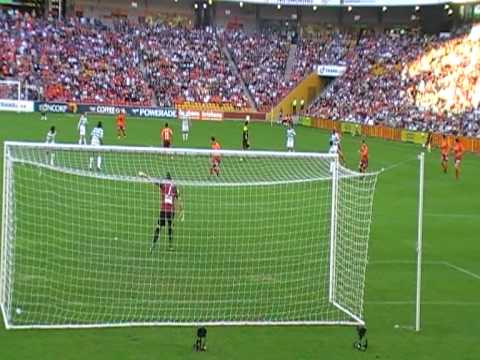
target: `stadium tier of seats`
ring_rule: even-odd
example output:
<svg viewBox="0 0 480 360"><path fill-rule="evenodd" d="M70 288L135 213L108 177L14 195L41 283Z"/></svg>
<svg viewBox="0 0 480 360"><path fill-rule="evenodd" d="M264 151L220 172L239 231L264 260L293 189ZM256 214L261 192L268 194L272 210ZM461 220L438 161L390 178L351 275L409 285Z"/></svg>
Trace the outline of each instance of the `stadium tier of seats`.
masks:
<svg viewBox="0 0 480 360"><path fill-rule="evenodd" d="M150 105L151 91L139 68L139 58L132 49L133 43L124 37L122 33L110 30L101 24L72 18L64 22L53 23L18 14L14 16L3 15L0 42L1 66L10 76L43 89L43 98L50 101L76 101L85 103Z"/></svg>
<svg viewBox="0 0 480 360"><path fill-rule="evenodd" d="M224 31L222 38L233 57L244 80L254 100L257 107L260 111L270 111L284 96L319 64L332 65L339 64L349 47L353 45L352 36L345 32L334 30L324 30L311 34L307 34L299 40L293 59L291 75L286 75L287 60L290 50L291 42L286 35L273 31L263 31L259 33L249 33L239 29Z"/></svg>
<svg viewBox="0 0 480 360"><path fill-rule="evenodd" d="M311 116L369 124L383 124L415 130L436 131L480 137L479 111L480 95L480 42L464 33L453 34L450 38L403 31L351 33L329 28L303 31L293 53L291 39L277 31L248 32L238 27L225 29L210 28L199 30L186 27L184 23L143 24L122 22L106 25L92 19L70 18L62 22L33 18L28 15L0 13L0 78L17 79L39 89L44 100L125 105L165 106L196 110L234 111L250 109L249 94L258 110L266 113L319 64L347 66L345 74L334 81L307 110ZM287 71L287 61L291 61L291 70ZM234 63L229 62L227 51Z"/></svg>
<svg viewBox="0 0 480 360"><path fill-rule="evenodd" d="M414 32L406 33L389 32L364 35L357 46L346 55L347 71L342 77L338 78L308 110L310 115L337 120L343 120L367 124L382 124L414 130L431 131L480 137L480 116L478 108L480 100L480 42L469 38L468 34L460 33L448 38L423 35Z"/></svg>
<svg viewBox="0 0 480 360"><path fill-rule="evenodd" d="M191 103L198 105L205 104L208 109L212 106L219 109L223 107L242 109L247 108L247 101L241 86L241 82L230 67L226 58L222 52L213 29L198 30L164 25L158 25L142 28L137 37L140 44L140 53L143 58L146 76L152 89L154 89L157 103L162 106L172 106L176 104Z"/></svg>
<svg viewBox="0 0 480 360"><path fill-rule="evenodd" d="M290 44L286 37L274 32L248 33L241 30L232 30L223 32L223 40L234 59L245 83L253 98L258 109L262 111L269 111L284 94L286 90L285 73Z"/></svg>
<svg viewBox="0 0 480 360"><path fill-rule="evenodd" d="M301 80L312 71L314 71L316 65L342 65L344 57L349 49L355 45L355 34L347 32L343 32L336 29L324 29L316 32L306 33L299 41L295 58L295 63L291 77L290 76L291 85L294 85Z"/></svg>

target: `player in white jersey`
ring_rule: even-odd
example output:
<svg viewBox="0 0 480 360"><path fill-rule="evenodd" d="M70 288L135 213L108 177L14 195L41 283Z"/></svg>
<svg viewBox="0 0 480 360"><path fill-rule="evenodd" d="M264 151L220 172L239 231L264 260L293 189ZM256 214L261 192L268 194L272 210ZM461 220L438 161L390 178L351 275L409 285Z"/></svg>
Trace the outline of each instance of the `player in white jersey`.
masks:
<svg viewBox="0 0 480 360"><path fill-rule="evenodd" d="M345 163L345 159L341 150L341 143L340 145L341 139L340 134L334 129L333 128L330 138L330 143L337 146L338 151L339 159L342 164Z"/></svg>
<svg viewBox="0 0 480 360"><path fill-rule="evenodd" d="M86 137L86 132L88 121L86 114L82 114L80 117L77 127L77 128L79 132L79 139L78 143L81 145L85 145L87 144Z"/></svg>
<svg viewBox="0 0 480 360"><path fill-rule="evenodd" d="M330 147L328 153L331 154L338 154L339 158L342 156L341 153L341 151L338 145L339 144L334 143L334 141L330 140ZM333 173L335 168L335 161L331 161L330 164L330 173Z"/></svg>
<svg viewBox="0 0 480 360"><path fill-rule="evenodd" d="M98 122L97 126L92 130L91 135L91 145L94 146L98 146L103 145L103 139L104 133L101 122ZM96 165L97 170L101 170L102 159L100 155L96 155L97 163L97 167ZM94 152L90 158L90 163L89 168L92 169L95 155L95 153Z"/></svg>
<svg viewBox="0 0 480 360"><path fill-rule="evenodd" d="M286 143L287 151L291 152L294 151L294 138L296 135L296 133L291 123L290 123L286 133L287 139Z"/></svg>
<svg viewBox="0 0 480 360"><path fill-rule="evenodd" d="M336 130L334 129L333 128L330 138L330 142L331 142L335 145L339 145L340 143L340 136Z"/></svg>
<svg viewBox="0 0 480 360"><path fill-rule="evenodd" d="M56 131L55 126L51 126L46 136L46 141L44 141L48 144L55 144ZM52 152L47 152L47 161L49 161L51 166L55 165L54 164L55 154Z"/></svg>
<svg viewBox="0 0 480 360"><path fill-rule="evenodd" d="M189 132L190 126L190 121L186 116L182 118L182 124L181 122L182 128L182 137L183 141L187 141L188 139Z"/></svg>

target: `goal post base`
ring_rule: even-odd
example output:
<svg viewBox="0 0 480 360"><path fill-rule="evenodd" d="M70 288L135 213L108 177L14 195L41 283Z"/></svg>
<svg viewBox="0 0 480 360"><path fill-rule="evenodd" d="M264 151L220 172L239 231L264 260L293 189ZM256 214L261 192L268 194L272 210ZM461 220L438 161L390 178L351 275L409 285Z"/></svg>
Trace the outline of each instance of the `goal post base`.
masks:
<svg viewBox="0 0 480 360"><path fill-rule="evenodd" d="M337 308L352 318L356 322L352 322L352 325L360 325L364 326L365 325L365 321L361 319L350 311L335 301L330 302Z"/></svg>

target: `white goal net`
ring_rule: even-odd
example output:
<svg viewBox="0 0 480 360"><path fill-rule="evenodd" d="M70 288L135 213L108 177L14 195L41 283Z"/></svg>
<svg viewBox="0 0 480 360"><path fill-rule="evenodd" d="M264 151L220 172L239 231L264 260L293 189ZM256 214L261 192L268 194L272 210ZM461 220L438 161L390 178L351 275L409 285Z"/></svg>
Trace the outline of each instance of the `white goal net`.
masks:
<svg viewBox="0 0 480 360"><path fill-rule="evenodd" d="M0 303L7 328L91 327L149 325L364 324L363 301L369 233L376 174L359 174L338 166L335 155L308 153L253 152L147 148L137 147L98 147L6 142L4 157ZM221 156L219 176L209 174L212 156ZM102 156L101 170L89 168L91 156ZM160 207L168 203L175 209L175 216L161 215ZM158 240L152 248L156 228L163 219L166 225L159 228ZM173 217L171 236L169 236L169 220ZM178 192L178 199L170 188L172 184Z"/></svg>
<svg viewBox="0 0 480 360"><path fill-rule="evenodd" d="M0 80L0 100L14 101L18 101L21 100L21 86L19 81L7 80Z"/></svg>

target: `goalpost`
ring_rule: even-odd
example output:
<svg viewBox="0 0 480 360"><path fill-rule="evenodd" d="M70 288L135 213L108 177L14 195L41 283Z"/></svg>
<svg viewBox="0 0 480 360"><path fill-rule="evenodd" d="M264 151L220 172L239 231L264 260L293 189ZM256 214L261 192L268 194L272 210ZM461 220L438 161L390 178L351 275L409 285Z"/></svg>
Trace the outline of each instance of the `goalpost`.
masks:
<svg viewBox="0 0 480 360"><path fill-rule="evenodd" d="M10 142L4 144L3 205L0 281L0 303L6 328L62 328L161 325L316 325L324 324L356 325L365 323L363 309L367 254L374 193L377 174L358 174L339 165L336 155L312 153L291 153L260 151L221 151L221 168L219 177L208 174L212 150L170 149L148 147L92 146ZM159 217L160 191L143 173L160 182L169 174L179 191L184 217L175 216L173 230L173 252L167 245L168 235L163 227L156 249L150 254L153 231ZM92 153L103 158L101 171L89 170L89 160ZM55 164L49 162L51 153L55 153Z"/></svg>
<svg viewBox="0 0 480 360"><path fill-rule="evenodd" d="M7 100L20 101L21 99L21 85L20 81L12 80L0 80L0 100Z"/></svg>

